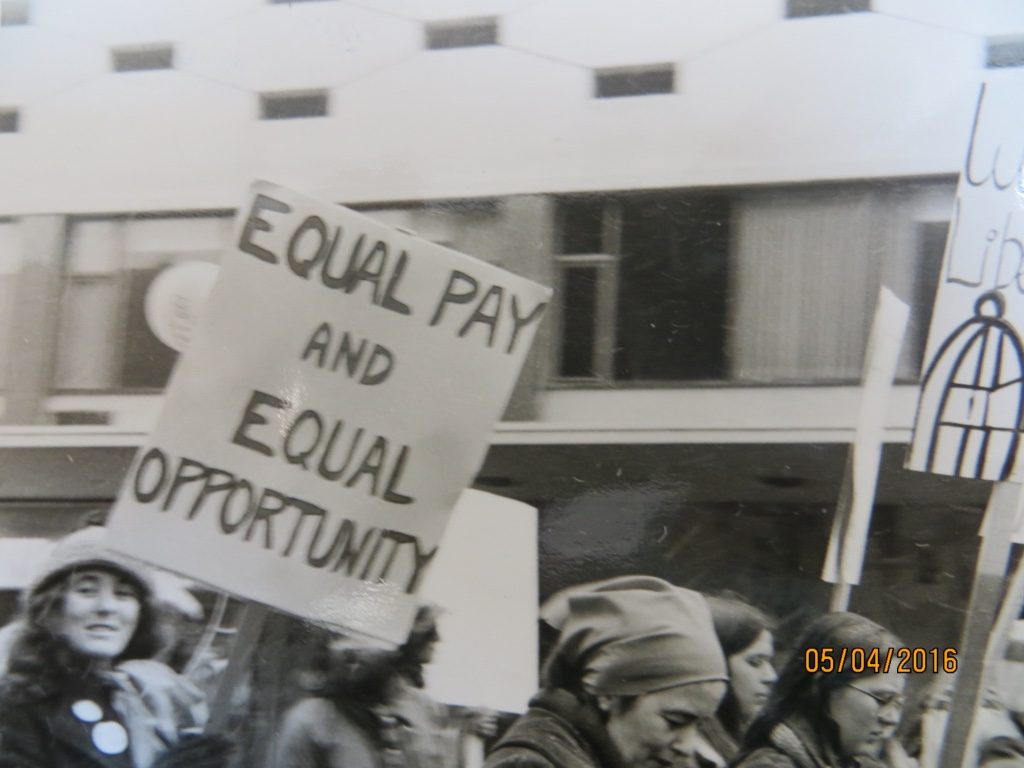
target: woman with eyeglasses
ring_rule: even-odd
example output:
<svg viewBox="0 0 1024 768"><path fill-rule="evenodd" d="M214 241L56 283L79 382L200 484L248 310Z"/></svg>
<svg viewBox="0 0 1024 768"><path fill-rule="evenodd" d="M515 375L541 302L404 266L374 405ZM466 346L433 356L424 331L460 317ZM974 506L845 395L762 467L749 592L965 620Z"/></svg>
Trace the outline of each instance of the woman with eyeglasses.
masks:
<svg viewBox="0 0 1024 768"><path fill-rule="evenodd" d="M884 659L889 648L899 648L902 644L892 633L874 622L854 613L832 613L820 617L808 626L782 671L762 714L749 729L742 754L734 764L740 768L862 768L885 765L898 768L912 764L894 738L904 705L905 676L892 669L886 673L863 672L854 674L851 662L853 649L869 658L876 648L880 659ZM828 649L836 660L846 655L845 669L824 672L814 657Z"/></svg>
<svg viewBox="0 0 1024 768"><path fill-rule="evenodd" d="M157 629L157 610L151 574L143 565L104 548L104 529L92 526L65 537L22 595L22 612L0 687L0 768L211 768L224 766L229 758L229 745L220 738L200 736L207 714L201 692L174 671L152 658L160 647Z"/></svg>

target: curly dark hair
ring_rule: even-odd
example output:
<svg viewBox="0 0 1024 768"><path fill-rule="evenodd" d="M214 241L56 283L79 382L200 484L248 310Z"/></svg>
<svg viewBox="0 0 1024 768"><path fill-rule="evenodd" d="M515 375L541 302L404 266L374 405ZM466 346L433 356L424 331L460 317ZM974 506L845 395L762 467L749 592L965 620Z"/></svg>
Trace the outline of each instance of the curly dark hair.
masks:
<svg viewBox="0 0 1024 768"><path fill-rule="evenodd" d="M764 711L747 732L744 748L745 753L770 743L770 735L776 725L794 716L804 719L815 731L824 743L839 751L838 727L828 714L828 703L831 693L849 684L856 678L873 675L871 671L855 674L848 668L830 673L807 673L804 655L807 649L833 648L837 654L843 649L864 649L866 653L877 648L883 658L888 648L902 646L898 638L884 627L858 614L845 612L835 612L821 616L809 625L797 642L791 655L780 673Z"/></svg>
<svg viewBox="0 0 1024 768"><path fill-rule="evenodd" d="M50 621L63 610L65 596L75 570L67 570L53 575L26 597L21 616L22 628L11 649L6 676L0 684L0 698L7 703L20 703L47 697L59 692L69 680L88 676L93 670L96 661L76 651L61 636L53 634ZM140 611L135 631L123 652L117 657L116 661L152 658L161 646L156 611L147 590L130 573L117 568L90 564L89 569L102 570L130 580L138 590Z"/></svg>

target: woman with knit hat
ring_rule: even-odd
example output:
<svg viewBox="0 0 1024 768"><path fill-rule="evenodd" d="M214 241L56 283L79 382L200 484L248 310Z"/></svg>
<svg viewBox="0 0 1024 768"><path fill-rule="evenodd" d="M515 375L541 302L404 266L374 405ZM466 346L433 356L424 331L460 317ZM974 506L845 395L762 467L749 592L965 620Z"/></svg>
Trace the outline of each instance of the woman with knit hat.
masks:
<svg viewBox="0 0 1024 768"><path fill-rule="evenodd" d="M215 766L226 760L226 744L216 740L186 737L200 732L207 716L200 692L169 668L150 658L159 650L151 573L143 565L104 548L104 529L92 526L65 537L23 593L20 629L11 647L6 674L0 686L0 768L161 768L174 765Z"/></svg>
<svg viewBox="0 0 1024 768"><path fill-rule="evenodd" d="M543 670L543 687L524 714L500 740L485 763L485 768L618 768L623 765L642 768L674 765L692 752L697 721L713 714L726 690L727 675L725 661L714 632L707 604L701 595L649 576L621 577L559 592L542 609L541 618L558 631L558 638Z"/></svg>

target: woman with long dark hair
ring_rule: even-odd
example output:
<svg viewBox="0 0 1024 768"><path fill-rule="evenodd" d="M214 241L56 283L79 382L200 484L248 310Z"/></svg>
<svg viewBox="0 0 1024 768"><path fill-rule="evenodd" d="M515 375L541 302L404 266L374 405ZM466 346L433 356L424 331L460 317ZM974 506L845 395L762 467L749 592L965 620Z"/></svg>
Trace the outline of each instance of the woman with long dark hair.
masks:
<svg viewBox="0 0 1024 768"><path fill-rule="evenodd" d="M792 655L782 670L762 714L751 726L746 737L743 755L734 763L740 768L840 768L884 765L891 749L897 749L894 738L904 702L905 676L896 672L894 667L887 672L878 672L858 666L859 674L853 671L854 648L858 658L885 660L888 649L900 648L901 643L892 633L869 619L853 613L829 613L812 622L798 641ZM846 657L845 668L839 669L820 662L825 653L833 656L835 666L840 658Z"/></svg>
<svg viewBox="0 0 1024 768"><path fill-rule="evenodd" d="M150 768L175 764L176 756L192 754L195 743L183 744L186 737L200 733L207 713L198 690L163 664L152 660L158 649L157 620L151 576L145 566L103 548L104 529L91 526L64 539L22 595L22 613L17 636L13 641L0 691L0 768ZM217 765L227 754L212 742L205 742L200 751L213 747L192 765Z"/></svg>
<svg viewBox="0 0 1024 768"><path fill-rule="evenodd" d="M350 638L339 637L325 641L324 656L318 663L322 668L312 696L300 700L287 712L276 740L274 768L391 768L402 765L400 745L396 735L397 724L382 710L394 690L398 658L397 651L368 646Z"/></svg>
<svg viewBox="0 0 1024 768"><path fill-rule="evenodd" d="M774 647L773 622L764 612L735 595L707 596L716 635L726 659L729 675L729 687L714 717L703 720L699 726L701 741L698 751L699 760L703 765L722 766L738 755L747 730L751 724L761 713L768 700L772 687L778 677L773 665Z"/></svg>

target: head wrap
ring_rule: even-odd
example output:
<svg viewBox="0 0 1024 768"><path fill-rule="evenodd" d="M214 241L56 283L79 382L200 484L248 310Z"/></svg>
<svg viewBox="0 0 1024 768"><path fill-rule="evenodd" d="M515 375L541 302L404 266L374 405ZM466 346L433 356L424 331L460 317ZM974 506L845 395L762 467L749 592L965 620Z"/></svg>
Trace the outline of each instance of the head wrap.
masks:
<svg viewBox="0 0 1024 768"><path fill-rule="evenodd" d="M726 663L714 631L709 609L702 595L653 577L627 576L574 587L553 596L541 609L541 618L560 633L545 670L545 684L565 687L567 682L592 695L641 695L685 684L728 680Z"/></svg>
<svg viewBox="0 0 1024 768"><path fill-rule="evenodd" d="M154 595L154 583L151 570L140 562L106 548L106 529L101 526L88 526L65 537L57 545L23 592L23 599L27 598L73 570L93 567L113 570L132 579L142 590L144 599Z"/></svg>

